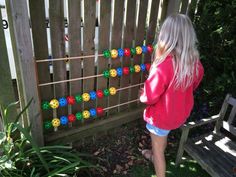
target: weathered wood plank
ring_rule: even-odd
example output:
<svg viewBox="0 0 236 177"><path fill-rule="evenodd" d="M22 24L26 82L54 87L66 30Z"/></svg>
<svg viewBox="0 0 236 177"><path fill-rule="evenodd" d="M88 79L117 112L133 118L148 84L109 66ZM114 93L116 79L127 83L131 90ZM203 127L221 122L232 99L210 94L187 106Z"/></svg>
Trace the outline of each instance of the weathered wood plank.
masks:
<svg viewBox="0 0 236 177"><path fill-rule="evenodd" d="M120 0L116 1L115 0L114 11L114 22L112 30L112 41L111 46L114 50L115 49L121 48L122 44L122 32L124 12L124 1L118 1ZM109 106L111 106L119 104L119 96L120 92L119 91L116 95L112 96L109 97ZM120 78L118 77L114 77L116 78L111 78L109 81L109 87L112 87L119 88L119 84ZM111 59L111 68L117 68L117 67L121 66L121 58ZM117 108L112 109L107 113L114 113L118 111L118 106Z"/></svg>
<svg viewBox="0 0 236 177"><path fill-rule="evenodd" d="M14 30L13 25L13 19L11 10L11 6L10 1L5 1L6 5L6 7L8 19L9 26L11 26L9 29L11 38L12 48L14 59L14 61L16 66L20 66L19 60L20 61L18 54L18 51L16 43L16 39ZM27 104L25 101L24 97L23 78L19 77L21 76L21 72L20 67L15 67L16 71L16 78L17 86L18 96L20 103L20 110L24 110L23 109ZM23 113L21 117L24 122L22 123L26 126L28 125L27 114L25 113Z"/></svg>
<svg viewBox="0 0 236 177"><path fill-rule="evenodd" d="M32 0L30 2L29 0L29 5L31 20L32 35L34 51L34 56L36 60L49 58L48 57L48 49L47 38L46 27L45 18L46 20L45 13L45 5L44 1ZM46 83L51 81L50 76L49 66L49 62L45 62L43 63L38 63L36 67L37 68L38 82L41 83ZM40 102L45 101L50 101L51 98L52 100L53 94L52 86L47 86L45 87L39 87L40 101ZM43 121L44 120L51 120L52 115L53 117L52 110L42 110Z"/></svg>
<svg viewBox="0 0 236 177"><path fill-rule="evenodd" d="M109 49L109 39L111 14L111 1L107 0L101 0L100 3L100 14L99 33L99 44L98 53L101 54L102 54L103 50ZM107 59L103 57L99 57L98 60L97 72L98 74L102 74L104 70L107 70L108 68L108 59ZM103 77L99 77L98 79L97 77L97 85L96 89L98 90L102 90L106 89L108 84L108 80L107 79ZM102 97L104 98L98 98L97 101L97 105L101 107L107 107L107 97Z"/></svg>
<svg viewBox="0 0 236 177"><path fill-rule="evenodd" d="M92 124L83 125L82 127L78 128L72 128L69 130L65 131L61 131L56 134L55 133L52 137L51 135L46 135L45 139L48 145L49 144L65 144L69 142L74 142L93 135L97 134L97 133L105 131L122 125L133 121L138 119L142 116L143 108L139 108L137 109L133 109L132 111L120 113L114 116L113 114L112 118L108 117L108 119L97 121Z"/></svg>
<svg viewBox="0 0 236 177"><path fill-rule="evenodd" d="M68 12L69 24L68 28L69 44L69 56L72 57L77 56L81 56L81 6L81 1L79 0L71 0L69 1L68 2ZM70 64L69 78L71 79L75 78L82 77L82 74L81 59L76 59L78 60L70 60L69 64ZM75 96L82 93L82 81L78 81L76 82L72 82L71 81L69 89L70 87L69 95ZM77 104L76 102L76 104L72 106L72 111L71 109L69 113L74 113L74 115L77 111L81 111L82 105L81 107L81 103Z"/></svg>
<svg viewBox="0 0 236 177"><path fill-rule="evenodd" d="M0 91L0 105L2 108L6 108L9 104L15 102L16 100L14 94L13 84L12 81L10 69L8 57L6 43L3 27L1 24L0 31L0 72L1 70L0 79L0 84L1 82ZM11 111L9 111L8 117L9 121L14 121L16 117L17 114L16 107L13 107L12 106ZM0 13L0 20L2 20L1 10ZM0 112L2 111L4 110L0 110ZM1 130L1 126L0 124L0 128ZM1 120L0 123L1 125Z"/></svg>
<svg viewBox="0 0 236 177"><path fill-rule="evenodd" d="M158 18L159 24L161 26L165 19L167 15L168 0L160 0L159 11L161 10L160 15Z"/></svg>
<svg viewBox="0 0 236 177"><path fill-rule="evenodd" d="M180 13L185 14L189 13L188 12L189 2L189 0L182 0L182 3Z"/></svg>
<svg viewBox="0 0 236 177"><path fill-rule="evenodd" d="M21 75L18 77L21 77L23 82L25 103L28 103L33 97L33 101L27 111L28 115L28 119L31 125L31 132L36 141L39 145L43 145L42 121L41 115L40 114L39 95L37 87L37 83L35 66L35 62L33 58L33 54L32 43L30 33L30 28L28 19L28 15L27 4L25 0L20 0L16 1L10 0L9 4L14 31L14 35L16 40L16 45L18 57L19 61L18 62L21 69Z"/></svg>
<svg viewBox="0 0 236 177"><path fill-rule="evenodd" d="M84 27L83 31L84 31L83 35L84 43L84 50L83 52L85 56L88 55L94 55L95 53L95 46L94 41L95 33L96 15L95 17L96 9L96 1L84 1ZM83 76L91 76L95 74L95 64L94 59L96 58L92 57L94 58L87 58L83 60ZM94 90L95 83L95 79L93 77L92 79L88 79L83 81L83 93L87 92L87 93L93 90ZM93 101L92 101L84 103L84 108L87 109L92 108L90 107L95 107L95 102Z"/></svg>
<svg viewBox="0 0 236 177"><path fill-rule="evenodd" d="M185 149L188 153L190 155L196 159L197 159L198 163L210 174L215 177L216 176L227 177L231 177L233 173L232 169L233 169L235 162L236 164L235 158L234 158L228 153L226 153L214 144L215 141L213 137L213 141L209 140L205 140L204 138L199 138L203 140L202 141L196 144L195 142L186 144Z"/></svg>
<svg viewBox="0 0 236 177"><path fill-rule="evenodd" d="M52 61L55 58L65 57L65 43L64 38L65 34L64 29L64 7L63 0L50 0L49 3L49 9L50 29L51 39ZM57 62L53 62L53 81L67 80L66 65L65 61L55 61ZM62 84L58 84L54 85L54 97L57 98L64 97L68 95L67 88L67 83L60 83ZM57 115L53 115L59 117L66 114L67 114L67 108L65 107L61 107L56 110L57 111Z"/></svg>
<svg viewBox="0 0 236 177"><path fill-rule="evenodd" d="M135 47L140 46L142 47L143 46L146 32L145 27L146 29L147 8L148 6L148 1L144 0L140 0L139 9L138 19L138 23L136 31L135 42ZM131 85L134 85L140 83L141 79L141 72L137 72L139 73L133 73L131 76ZM137 99L139 92L139 87L132 87L134 88L130 88L131 98L131 100ZM144 55L134 55L132 64L133 66L137 64L138 65L140 65L142 63L142 59ZM133 107L137 106L137 102L135 103L131 103L130 106Z"/></svg>
<svg viewBox="0 0 236 177"><path fill-rule="evenodd" d="M169 0L168 3L167 11L167 15L165 16L168 16L174 13L178 13L180 8L180 4L181 0Z"/></svg>
<svg viewBox="0 0 236 177"><path fill-rule="evenodd" d="M124 34L124 48L128 48L132 47L133 42L135 33L134 29L135 23L135 12L136 8L134 8L134 5L136 5L136 0L128 0L127 6L126 23ZM128 101L129 99L129 93L127 88L126 90L124 90L120 91L120 103L123 103ZM120 83L122 89L122 87L126 87L129 85L130 81L130 74L128 75L124 75L121 77L121 81ZM122 62L122 66L125 67L129 67L131 63L130 61L130 57L123 57ZM121 111L128 108L128 105L124 105L124 106L119 107L120 111Z"/></svg>

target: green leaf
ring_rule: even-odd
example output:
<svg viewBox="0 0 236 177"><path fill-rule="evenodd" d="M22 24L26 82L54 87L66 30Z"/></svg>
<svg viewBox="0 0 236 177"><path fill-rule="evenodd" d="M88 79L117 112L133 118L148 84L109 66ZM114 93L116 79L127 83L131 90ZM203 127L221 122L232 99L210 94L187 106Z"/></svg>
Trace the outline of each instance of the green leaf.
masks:
<svg viewBox="0 0 236 177"><path fill-rule="evenodd" d="M0 145L4 142L6 141L6 133L4 132L0 132Z"/></svg>
<svg viewBox="0 0 236 177"><path fill-rule="evenodd" d="M43 165L47 172L48 171L49 171L48 165L47 164L45 160L41 154L40 151L40 149L34 141L31 136L27 131L27 130L20 125L19 124L15 124L15 125L21 133L23 133L26 138L30 143L31 144L33 149L34 149L36 153Z"/></svg>

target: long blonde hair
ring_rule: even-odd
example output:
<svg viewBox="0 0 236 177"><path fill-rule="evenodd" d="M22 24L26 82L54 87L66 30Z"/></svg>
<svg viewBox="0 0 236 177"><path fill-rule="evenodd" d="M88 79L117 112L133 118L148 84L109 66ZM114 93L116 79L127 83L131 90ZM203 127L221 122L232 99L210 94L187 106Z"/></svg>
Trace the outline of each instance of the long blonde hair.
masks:
<svg viewBox="0 0 236 177"><path fill-rule="evenodd" d="M187 88L192 84L194 78L194 74L198 75L198 70L196 67L196 63L199 58L199 54L196 46L197 40L195 32L191 21L188 16L181 14L174 14L167 17L162 26L159 34L157 43L157 47L154 54L152 67L156 66L164 61L168 55L172 55L174 58L173 64L174 70L174 80L175 88L181 88L185 90Z"/></svg>

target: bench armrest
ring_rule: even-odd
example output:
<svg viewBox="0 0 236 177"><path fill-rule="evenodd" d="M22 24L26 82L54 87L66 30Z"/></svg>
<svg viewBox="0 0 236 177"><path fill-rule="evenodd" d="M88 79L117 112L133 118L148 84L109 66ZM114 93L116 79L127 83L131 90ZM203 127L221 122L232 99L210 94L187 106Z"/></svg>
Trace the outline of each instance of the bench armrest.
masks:
<svg viewBox="0 0 236 177"><path fill-rule="evenodd" d="M199 120L201 121L193 122L195 121L188 122L181 126L181 128L182 130L187 129L189 129L203 125L217 121L220 117L220 114L219 114L206 118Z"/></svg>

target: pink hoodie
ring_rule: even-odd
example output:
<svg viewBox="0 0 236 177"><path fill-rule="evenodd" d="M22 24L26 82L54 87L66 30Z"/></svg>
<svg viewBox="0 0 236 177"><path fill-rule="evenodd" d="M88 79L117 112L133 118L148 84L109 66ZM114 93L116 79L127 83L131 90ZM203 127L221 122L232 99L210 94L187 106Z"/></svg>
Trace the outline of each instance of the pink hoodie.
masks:
<svg viewBox="0 0 236 177"><path fill-rule="evenodd" d="M143 92L140 97L140 101L148 105L144 111L144 120L150 124L162 129L169 130L175 129L181 126L186 120L189 116L193 107L194 101L193 95L193 91L197 88L203 77L204 69L200 61L198 63L198 67L199 73L197 78L196 74L195 76L193 84L184 91L180 89L175 89L173 84L171 84L174 74L173 66L172 61L172 56L168 56L164 61L155 68L152 69L147 79L144 84L144 88Z"/></svg>

